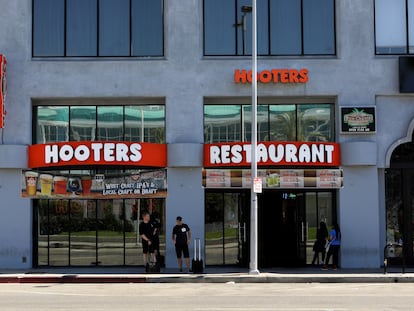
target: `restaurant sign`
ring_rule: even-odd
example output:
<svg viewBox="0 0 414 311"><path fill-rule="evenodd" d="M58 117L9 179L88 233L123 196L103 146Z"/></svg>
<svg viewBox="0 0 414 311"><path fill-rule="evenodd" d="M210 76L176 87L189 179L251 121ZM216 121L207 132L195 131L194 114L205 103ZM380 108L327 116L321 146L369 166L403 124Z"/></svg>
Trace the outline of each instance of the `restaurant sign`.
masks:
<svg viewBox="0 0 414 311"><path fill-rule="evenodd" d="M375 107L341 107L341 133L376 133L375 112Z"/></svg>
<svg viewBox="0 0 414 311"><path fill-rule="evenodd" d="M32 145L28 147L29 168L59 167L66 166L94 166L98 165L115 166L166 167L167 163L166 148L166 144L143 143L111 141L85 141L81 142L64 142Z"/></svg>
<svg viewBox="0 0 414 311"><path fill-rule="evenodd" d="M257 155L256 157L258 166L313 166L336 167L340 167L340 155L339 144L335 143L321 142L261 142L257 144ZM204 168L220 167L251 166L251 159L252 147L250 142L238 142L236 143L224 143L208 144L204 145Z"/></svg>

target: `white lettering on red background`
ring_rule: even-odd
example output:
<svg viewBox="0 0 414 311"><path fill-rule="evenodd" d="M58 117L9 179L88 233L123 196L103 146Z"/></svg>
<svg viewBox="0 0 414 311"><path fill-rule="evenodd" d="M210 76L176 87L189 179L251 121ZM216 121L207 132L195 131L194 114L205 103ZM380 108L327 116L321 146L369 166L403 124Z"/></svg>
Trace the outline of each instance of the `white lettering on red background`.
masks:
<svg viewBox="0 0 414 311"><path fill-rule="evenodd" d="M294 144L269 144L267 145L261 143L257 145L257 163L266 163L270 162L276 164L282 162L297 164L309 164L324 163L329 164L333 162L334 145L314 143L312 144L302 144L298 146ZM240 145L236 144L228 145L227 144L210 146L210 157L209 161L211 165L221 165L232 164L236 165L244 162L251 163L251 144L246 144Z"/></svg>
<svg viewBox="0 0 414 311"><path fill-rule="evenodd" d="M133 143L129 145L122 143L91 143L90 147L86 145L79 145L75 147L70 145L64 145L59 147L59 145L45 145L45 156L44 163L49 164L53 163L66 162L76 159L77 161L82 162L89 160L92 156L95 162L99 162L103 160L105 162L111 162L115 161L120 162L139 162L142 158L141 149L141 145L137 143Z"/></svg>

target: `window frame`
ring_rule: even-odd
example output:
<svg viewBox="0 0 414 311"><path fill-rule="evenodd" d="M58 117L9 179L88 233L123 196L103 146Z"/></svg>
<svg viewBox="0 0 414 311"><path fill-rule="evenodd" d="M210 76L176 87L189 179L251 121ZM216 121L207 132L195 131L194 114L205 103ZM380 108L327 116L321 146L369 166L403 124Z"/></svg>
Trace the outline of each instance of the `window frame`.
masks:
<svg viewBox="0 0 414 311"><path fill-rule="evenodd" d="M156 0L161 2L161 42L160 53L154 53L150 55L143 54L140 51L134 52L134 47L138 44L134 43L134 35L132 32L134 28L133 25L134 21L132 17L133 1L135 0L129 0L129 46L129 55L101 55L99 48L101 43L99 38L100 28L100 21L99 19L100 13L99 9L100 5L100 0L96 0L97 9L96 10L96 55L73 55L68 52L67 42L68 38L67 30L68 22L67 18L68 12L68 7L67 0L63 0L63 35L63 55L35 55L35 0L31 0L32 9L31 12L32 22L31 41L32 39L31 50L31 55L34 59L57 58L84 58L88 59L119 58L152 58L150 59L159 58L165 58L165 13L164 15L165 7L165 0Z"/></svg>
<svg viewBox="0 0 414 311"><path fill-rule="evenodd" d="M258 45L258 56L275 57L280 56L284 57L289 56L329 57L337 56L336 21L336 0L332 0L333 8L333 27L332 31L333 37L333 49L332 53L305 53L304 38L304 6L303 2L307 0L300 0L300 4L301 10L300 14L301 22L301 31L300 35L301 39L300 46L300 53L287 54L283 53L279 54L275 53L272 54L271 31L271 23L270 0L265 0L267 3L267 37L265 41L267 53L260 53ZM202 34L203 36L203 57L231 57L250 56L250 53L239 54L240 46L239 48L240 42L244 39L238 34L240 31L238 26L242 27L241 23L238 19L242 16L238 10L239 6L243 5L243 0L233 0L235 9L234 20L234 39L235 45L233 54L214 54L216 53L207 54L206 43L206 15L205 2L209 0L203 0L202 6L203 30ZM251 35L248 28L246 40L250 39ZM247 19L247 25L251 24L248 17ZM260 37L260 33L258 33L258 38Z"/></svg>

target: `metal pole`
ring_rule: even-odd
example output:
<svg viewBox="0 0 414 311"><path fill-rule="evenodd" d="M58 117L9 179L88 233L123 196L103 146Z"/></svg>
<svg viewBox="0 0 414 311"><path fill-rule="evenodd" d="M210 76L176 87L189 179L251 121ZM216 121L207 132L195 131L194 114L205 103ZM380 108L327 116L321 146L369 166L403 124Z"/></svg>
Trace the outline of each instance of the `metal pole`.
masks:
<svg viewBox="0 0 414 311"><path fill-rule="evenodd" d="M256 0L252 0L252 104L251 137L251 211L250 256L250 261L249 274L259 274L258 265L258 209L257 194L254 190L254 180L257 176L257 30L256 32L257 22Z"/></svg>

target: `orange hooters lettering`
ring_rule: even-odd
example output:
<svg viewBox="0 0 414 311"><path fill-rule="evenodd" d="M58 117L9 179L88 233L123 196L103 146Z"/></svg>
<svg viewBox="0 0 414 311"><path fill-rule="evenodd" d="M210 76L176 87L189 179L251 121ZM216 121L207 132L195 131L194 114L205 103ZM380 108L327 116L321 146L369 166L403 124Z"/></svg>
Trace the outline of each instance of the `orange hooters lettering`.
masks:
<svg viewBox="0 0 414 311"><path fill-rule="evenodd" d="M309 79L308 75L309 71L305 67L299 70L295 69L278 69L264 70L257 73L257 81L264 84L273 83L291 84L300 83L307 83ZM237 84L241 83L244 84L248 83L252 83L252 70L248 71L244 69L236 69L234 72L234 82Z"/></svg>

